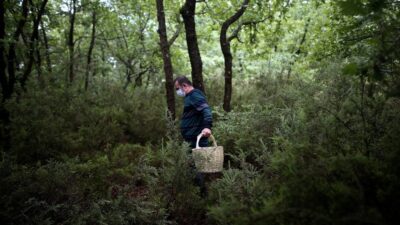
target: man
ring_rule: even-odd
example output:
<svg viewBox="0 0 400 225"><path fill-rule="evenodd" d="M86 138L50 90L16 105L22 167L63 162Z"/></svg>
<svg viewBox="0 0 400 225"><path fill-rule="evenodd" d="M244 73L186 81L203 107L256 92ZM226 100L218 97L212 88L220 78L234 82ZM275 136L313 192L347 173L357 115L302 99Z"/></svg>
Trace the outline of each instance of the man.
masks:
<svg viewBox="0 0 400 225"><path fill-rule="evenodd" d="M181 129L181 133L185 141L189 142L191 147L195 148L196 146L197 137L201 132L204 136L201 138L199 143L200 147L208 147L208 138L211 134L212 120L212 113L210 108L207 102L203 92L193 87L191 82L185 76L181 76L176 78L174 82L177 95L184 97L184 109L182 114L180 127Z"/></svg>
<svg viewBox="0 0 400 225"><path fill-rule="evenodd" d="M180 127L181 129L181 133L185 141L190 143L191 149L196 147L197 136L201 133L204 136L200 139L199 146L202 147L208 147L208 138L211 134L212 120L212 115L211 110L207 102L203 92L193 87L191 82L185 77L181 76L182 77L177 77L174 81L177 95L184 97L184 109L182 114ZM195 172L196 174L194 182L200 187L200 191L203 198L207 196L207 187L206 189L204 174L199 172ZM191 168L195 169L193 164Z"/></svg>

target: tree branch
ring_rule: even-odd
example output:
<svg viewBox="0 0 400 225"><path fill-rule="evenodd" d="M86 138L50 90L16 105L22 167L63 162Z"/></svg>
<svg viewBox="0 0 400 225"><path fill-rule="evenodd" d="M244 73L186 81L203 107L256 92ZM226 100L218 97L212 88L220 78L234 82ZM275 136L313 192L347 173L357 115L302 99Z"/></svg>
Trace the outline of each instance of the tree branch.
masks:
<svg viewBox="0 0 400 225"><path fill-rule="evenodd" d="M178 23L180 24L178 25L176 30L172 37L168 40L168 46L172 46L175 41L178 37L182 28L183 24L182 23Z"/></svg>
<svg viewBox="0 0 400 225"><path fill-rule="evenodd" d="M237 39L240 41L238 37L239 34L243 26L255 25L259 23L265 22L269 17L268 17L266 18L265 18L261 20L253 21L249 21L241 22L232 33L227 39L229 42L236 38Z"/></svg>

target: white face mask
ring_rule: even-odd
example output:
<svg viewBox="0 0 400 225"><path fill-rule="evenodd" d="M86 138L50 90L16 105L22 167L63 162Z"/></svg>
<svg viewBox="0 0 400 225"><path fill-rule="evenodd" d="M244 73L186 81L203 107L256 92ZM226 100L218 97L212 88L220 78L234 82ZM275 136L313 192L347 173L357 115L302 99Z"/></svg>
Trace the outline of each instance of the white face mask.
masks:
<svg viewBox="0 0 400 225"><path fill-rule="evenodd" d="M179 88L176 92L178 96L184 97L185 95L185 93L182 88Z"/></svg>

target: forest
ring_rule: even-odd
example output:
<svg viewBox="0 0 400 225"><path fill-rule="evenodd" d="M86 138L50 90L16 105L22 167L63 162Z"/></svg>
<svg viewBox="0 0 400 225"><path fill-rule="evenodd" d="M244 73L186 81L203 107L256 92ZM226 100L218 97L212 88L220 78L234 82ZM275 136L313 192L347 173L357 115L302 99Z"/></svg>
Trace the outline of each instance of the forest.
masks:
<svg viewBox="0 0 400 225"><path fill-rule="evenodd" d="M149 224L234 225L238 224L317 225L398 225L400 216L400 0L48 0L0 0L0 223L7 225L91 224L96 225ZM199 188L193 181L195 173L191 167L192 158L189 145L182 138L179 127L185 101L175 93L174 78L187 75L195 88L203 91L212 110L213 123L212 133L225 152L223 171L207 179L207 197L201 196Z"/></svg>

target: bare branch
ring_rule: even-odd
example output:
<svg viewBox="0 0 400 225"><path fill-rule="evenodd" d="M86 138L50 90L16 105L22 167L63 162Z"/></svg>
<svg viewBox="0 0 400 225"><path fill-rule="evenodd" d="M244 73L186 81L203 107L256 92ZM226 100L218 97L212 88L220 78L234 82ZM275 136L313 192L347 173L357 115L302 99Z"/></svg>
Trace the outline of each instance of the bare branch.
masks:
<svg viewBox="0 0 400 225"><path fill-rule="evenodd" d="M243 26L255 25L259 23L265 22L266 20L270 18L271 17L268 17L263 19L254 21L249 21L241 22L232 33L227 39L229 42L236 38L239 42L240 41L238 37L239 34Z"/></svg>
<svg viewBox="0 0 400 225"><path fill-rule="evenodd" d="M168 46L172 46L172 45L178 37L182 28L183 24L181 22L177 27L176 31L175 32L168 42Z"/></svg>

